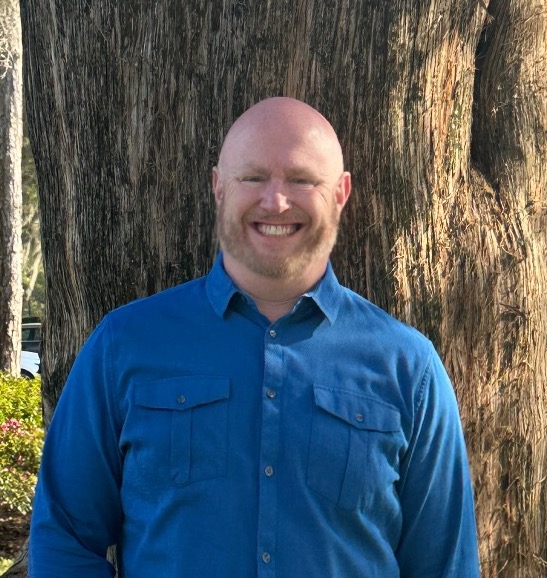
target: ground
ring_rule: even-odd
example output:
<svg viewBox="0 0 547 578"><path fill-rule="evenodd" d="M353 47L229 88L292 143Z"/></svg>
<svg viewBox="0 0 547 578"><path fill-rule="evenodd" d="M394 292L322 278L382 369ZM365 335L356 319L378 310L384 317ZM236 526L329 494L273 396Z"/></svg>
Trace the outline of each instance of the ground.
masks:
<svg viewBox="0 0 547 578"><path fill-rule="evenodd" d="M0 558L10 559L14 558L21 548L28 536L29 524L29 516L24 516L16 512L10 511L0 504Z"/></svg>

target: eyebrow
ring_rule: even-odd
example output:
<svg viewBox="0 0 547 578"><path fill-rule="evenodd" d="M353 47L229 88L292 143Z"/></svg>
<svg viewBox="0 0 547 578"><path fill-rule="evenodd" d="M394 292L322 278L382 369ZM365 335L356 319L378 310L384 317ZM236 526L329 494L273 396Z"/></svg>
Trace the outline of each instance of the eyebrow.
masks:
<svg viewBox="0 0 547 578"><path fill-rule="evenodd" d="M288 168L287 174L290 176L304 177L316 180L324 177L321 174L312 172L307 168L303 166L296 166ZM266 166L250 162L242 165L240 167L237 171L239 173L271 173L270 169Z"/></svg>
<svg viewBox="0 0 547 578"><path fill-rule="evenodd" d="M238 170L238 172L263 172L267 169L266 168L254 163L244 163Z"/></svg>

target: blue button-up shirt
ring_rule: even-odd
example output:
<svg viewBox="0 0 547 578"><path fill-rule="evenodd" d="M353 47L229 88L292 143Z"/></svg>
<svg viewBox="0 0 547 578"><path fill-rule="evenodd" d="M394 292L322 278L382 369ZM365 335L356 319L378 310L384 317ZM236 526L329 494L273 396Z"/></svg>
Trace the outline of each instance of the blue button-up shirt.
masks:
<svg viewBox="0 0 547 578"><path fill-rule="evenodd" d="M127 305L109 314L87 342L77 360L60 399L47 437L34 507L30 547L30 578L103 578L114 574L104 555L109 544L118 544L119 575L129 578L412 578L474 578L479 576L472 492L463 438L454 393L439 359L428 339L339 284L329 266L323 281L298 301L291 313L272 324L259 312L250 298L238 290L224 271L220 257L208 276Z"/></svg>

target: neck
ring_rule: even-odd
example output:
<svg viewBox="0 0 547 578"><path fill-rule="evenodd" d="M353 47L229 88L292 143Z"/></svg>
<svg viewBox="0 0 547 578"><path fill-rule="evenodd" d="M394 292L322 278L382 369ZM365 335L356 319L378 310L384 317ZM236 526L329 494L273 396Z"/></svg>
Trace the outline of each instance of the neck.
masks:
<svg viewBox="0 0 547 578"><path fill-rule="evenodd" d="M272 322L277 320L292 310L298 299L318 282L324 274L327 265L316 267L314 271L309 271L307 275L286 279L274 279L262 276L240 266L224 254L224 266L226 271L237 286L252 298L260 312Z"/></svg>
<svg viewBox="0 0 547 578"><path fill-rule="evenodd" d="M252 298L260 312L272 322L277 320L291 311L297 301L305 291L284 299L279 299L279 296L272 299L270 295L266 298L248 291L245 292Z"/></svg>

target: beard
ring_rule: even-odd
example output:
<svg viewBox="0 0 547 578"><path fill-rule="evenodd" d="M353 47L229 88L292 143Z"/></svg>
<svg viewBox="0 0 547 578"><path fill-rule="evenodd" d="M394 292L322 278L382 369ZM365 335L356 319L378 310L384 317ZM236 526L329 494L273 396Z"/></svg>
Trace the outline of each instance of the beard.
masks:
<svg viewBox="0 0 547 578"><path fill-rule="evenodd" d="M247 235L248 223L258 220L267 222L268 216L263 214L259 217L248 215L238 219L228 214L223 204L220 204L217 216L217 233L222 250L254 273L272 279L291 279L297 277L315 259L329 256L336 242L339 224L339 215L334 205L330 215L319 224L316 229L310 232L308 237L302 241L301 246L288 256L268 254L261 254L252 244ZM291 218L295 213L285 216L286 222L291 222ZM280 217L276 214L275 223L280 224ZM298 222L302 219L294 219Z"/></svg>

